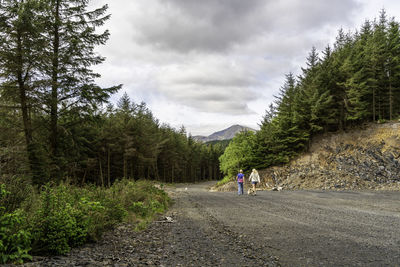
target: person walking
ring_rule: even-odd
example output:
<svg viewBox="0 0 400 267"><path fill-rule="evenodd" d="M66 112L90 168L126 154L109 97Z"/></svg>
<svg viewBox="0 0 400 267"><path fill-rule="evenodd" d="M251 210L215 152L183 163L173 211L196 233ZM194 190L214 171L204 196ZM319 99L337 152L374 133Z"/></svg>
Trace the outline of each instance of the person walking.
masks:
<svg viewBox="0 0 400 267"><path fill-rule="evenodd" d="M243 195L243 189L244 177L243 170L240 170L237 176L238 188L238 195Z"/></svg>
<svg viewBox="0 0 400 267"><path fill-rule="evenodd" d="M252 186L253 194L256 195L256 186L260 181L260 177L256 169L252 169L252 172L249 177L249 181L251 182Z"/></svg>

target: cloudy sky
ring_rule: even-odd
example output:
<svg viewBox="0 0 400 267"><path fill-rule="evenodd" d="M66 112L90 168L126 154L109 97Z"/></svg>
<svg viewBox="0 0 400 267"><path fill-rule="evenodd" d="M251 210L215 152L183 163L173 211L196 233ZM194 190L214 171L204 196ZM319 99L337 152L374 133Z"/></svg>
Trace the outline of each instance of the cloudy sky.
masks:
<svg viewBox="0 0 400 267"><path fill-rule="evenodd" d="M345 31L358 29L365 19L373 19L378 16L381 9L385 8L389 17L395 16L400 21L400 0L380 1L374 0L206 0L92 0L91 6L99 6L107 3L112 16L105 26L112 33L106 46L98 48L99 53L107 58L104 64L95 68L103 77L97 83L107 86L123 83L123 89L111 99L114 104L125 91L134 102L145 102L159 120L177 128L183 124L191 135L207 135L235 124L246 125L257 129L267 107L273 100L283 82L286 73L292 72L298 75L313 45L320 51L334 42L338 30L342 27Z"/></svg>

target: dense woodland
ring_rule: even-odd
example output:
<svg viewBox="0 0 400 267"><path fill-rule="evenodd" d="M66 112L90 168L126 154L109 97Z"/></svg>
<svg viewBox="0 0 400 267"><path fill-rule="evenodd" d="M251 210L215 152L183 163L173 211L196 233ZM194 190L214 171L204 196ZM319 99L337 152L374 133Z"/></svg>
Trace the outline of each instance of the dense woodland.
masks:
<svg viewBox="0 0 400 267"><path fill-rule="evenodd" d="M328 45L320 54L313 47L307 58L305 66L298 78L289 72L275 102L267 110L261 124L261 130L255 134L248 132L234 138L221 158L221 169L230 176L234 175L238 168L249 170L254 167L261 168L273 165L284 164L299 153L308 149L313 136L326 132L339 131L368 122L375 122L379 123L400 118L400 38L399 23L393 18L388 19L386 12L382 10L378 19L372 21L366 20L360 29L353 33L340 29L333 47Z"/></svg>
<svg viewBox="0 0 400 267"><path fill-rule="evenodd" d="M109 18L106 5L88 12L88 0L6 0L0 2L0 176L22 176L31 178L34 184L41 185L50 181L54 182L65 181L75 184L91 183L110 186L114 180L124 177L134 179L154 179L166 182L193 182L208 179L220 179L218 158L224 151L219 145L203 145L192 140L186 133L184 128L177 130L160 123L152 114L145 103L133 103L125 93L115 107L108 102L109 97L120 89L121 85L102 88L94 83L99 74L92 72L92 67L103 62L104 58L93 51L96 46L105 44L109 36L109 31L99 32L98 28L104 24Z"/></svg>

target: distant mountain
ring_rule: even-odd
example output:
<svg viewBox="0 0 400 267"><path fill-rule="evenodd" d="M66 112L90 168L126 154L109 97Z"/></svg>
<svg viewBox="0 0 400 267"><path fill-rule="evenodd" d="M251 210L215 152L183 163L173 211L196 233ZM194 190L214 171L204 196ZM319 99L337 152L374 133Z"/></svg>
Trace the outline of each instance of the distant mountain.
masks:
<svg viewBox="0 0 400 267"><path fill-rule="evenodd" d="M227 140L231 139L238 133L244 131L253 131L253 132L257 131L251 128L239 125L234 125L230 127L221 131L216 132L208 136L193 136L193 137L196 141L207 142L218 140Z"/></svg>

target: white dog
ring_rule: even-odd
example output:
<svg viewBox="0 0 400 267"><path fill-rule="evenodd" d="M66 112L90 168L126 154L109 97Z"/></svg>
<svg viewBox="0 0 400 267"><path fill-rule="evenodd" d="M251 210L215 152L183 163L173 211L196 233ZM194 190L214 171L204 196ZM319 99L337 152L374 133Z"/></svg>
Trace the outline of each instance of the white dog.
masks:
<svg viewBox="0 0 400 267"><path fill-rule="evenodd" d="M254 188L249 188L247 193L249 194L247 195L254 195L257 193L252 189Z"/></svg>

